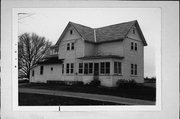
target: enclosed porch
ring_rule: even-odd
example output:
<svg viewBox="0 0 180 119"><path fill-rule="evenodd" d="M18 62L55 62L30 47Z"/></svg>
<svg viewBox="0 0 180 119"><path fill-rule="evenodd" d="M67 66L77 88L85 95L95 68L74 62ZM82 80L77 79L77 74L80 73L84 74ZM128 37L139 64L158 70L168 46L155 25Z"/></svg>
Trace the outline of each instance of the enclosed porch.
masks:
<svg viewBox="0 0 180 119"><path fill-rule="evenodd" d="M78 64L78 75L79 79L81 79L86 85L86 83L90 83L92 80L96 80L96 79L100 80L102 86L112 87L116 86L116 81L121 78L122 78L123 74L123 70L122 66L123 62L123 57L113 55L109 55L107 56L88 56L80 58L78 59L81 59L79 63Z"/></svg>

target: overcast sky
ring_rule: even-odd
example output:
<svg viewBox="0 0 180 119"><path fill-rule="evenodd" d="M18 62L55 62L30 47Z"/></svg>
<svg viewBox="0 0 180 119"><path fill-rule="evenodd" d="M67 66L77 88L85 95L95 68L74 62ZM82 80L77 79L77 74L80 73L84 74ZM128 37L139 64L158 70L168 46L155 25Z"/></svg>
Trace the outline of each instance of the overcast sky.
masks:
<svg viewBox="0 0 180 119"><path fill-rule="evenodd" d="M68 23L70 21L84 25L94 28L96 28L114 24L131 21L133 20L137 20L140 26L148 45L148 46L144 47L144 75L149 77L156 76L155 73L155 45L156 41L161 39L161 13L160 8L50 8L46 9L44 8L36 9L38 8L34 9L23 9L22 8L21 13L29 13L29 16L25 15L19 15L18 32L19 35L25 32L33 32L41 36L43 36L54 43L55 44Z"/></svg>

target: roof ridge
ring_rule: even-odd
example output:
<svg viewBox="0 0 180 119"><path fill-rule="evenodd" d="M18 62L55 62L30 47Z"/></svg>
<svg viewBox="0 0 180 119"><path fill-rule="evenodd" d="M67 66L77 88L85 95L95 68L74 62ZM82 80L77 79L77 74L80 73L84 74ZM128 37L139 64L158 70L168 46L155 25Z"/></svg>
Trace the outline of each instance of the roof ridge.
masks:
<svg viewBox="0 0 180 119"><path fill-rule="evenodd" d="M73 22L69 21L69 23L71 23L73 25L78 25L84 27L88 27L86 28L94 29L92 28L91 27L80 24Z"/></svg>
<svg viewBox="0 0 180 119"><path fill-rule="evenodd" d="M124 24L127 24L132 22L133 24L133 22L136 23L137 21L138 20L134 20L132 21L125 22L114 24L105 26L96 28L97 29L99 29L109 27L118 25L122 24L120 25Z"/></svg>

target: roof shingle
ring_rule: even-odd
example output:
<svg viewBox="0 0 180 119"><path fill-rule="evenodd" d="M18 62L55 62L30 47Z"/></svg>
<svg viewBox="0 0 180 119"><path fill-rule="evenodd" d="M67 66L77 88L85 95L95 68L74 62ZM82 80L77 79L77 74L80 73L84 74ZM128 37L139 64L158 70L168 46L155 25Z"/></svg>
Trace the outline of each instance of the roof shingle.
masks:
<svg viewBox="0 0 180 119"><path fill-rule="evenodd" d="M72 25L85 41L94 43L98 43L109 42L117 40L123 40L126 36L133 25L136 25L139 30L140 35L142 39L143 44L146 46L147 44L141 30L137 21L138 20L134 20L134 21L127 22L111 25L103 27L97 28L93 28L89 27L79 24L71 22L69 22L68 26L71 25ZM60 39L59 39L56 44L56 45L59 44L60 40ZM63 36L59 37L61 38Z"/></svg>

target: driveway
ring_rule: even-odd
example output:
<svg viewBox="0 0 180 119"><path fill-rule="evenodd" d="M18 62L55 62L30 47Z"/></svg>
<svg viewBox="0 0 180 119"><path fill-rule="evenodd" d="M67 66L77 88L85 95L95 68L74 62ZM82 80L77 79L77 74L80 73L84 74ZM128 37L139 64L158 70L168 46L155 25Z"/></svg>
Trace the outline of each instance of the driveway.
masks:
<svg viewBox="0 0 180 119"><path fill-rule="evenodd" d="M94 100L100 101L104 101L117 103L121 104L136 105L155 105L155 102L151 101L142 100L138 99L133 99L121 97L112 96L106 95L94 94L82 93L74 92L60 91L56 91L41 89L35 89L23 88L19 88L19 92L22 93L26 93L41 94L57 96L62 96L78 98Z"/></svg>

